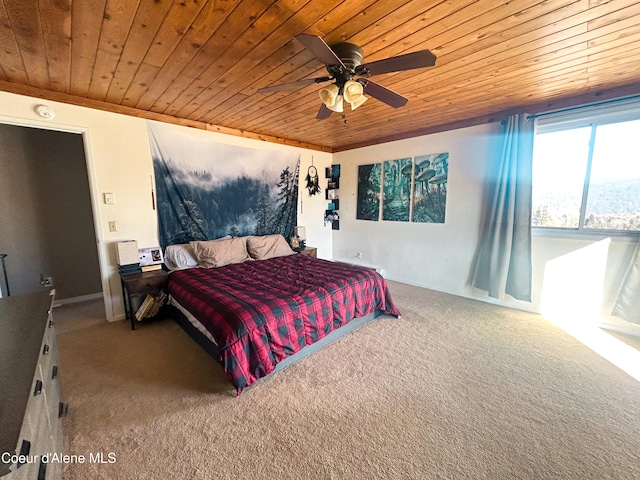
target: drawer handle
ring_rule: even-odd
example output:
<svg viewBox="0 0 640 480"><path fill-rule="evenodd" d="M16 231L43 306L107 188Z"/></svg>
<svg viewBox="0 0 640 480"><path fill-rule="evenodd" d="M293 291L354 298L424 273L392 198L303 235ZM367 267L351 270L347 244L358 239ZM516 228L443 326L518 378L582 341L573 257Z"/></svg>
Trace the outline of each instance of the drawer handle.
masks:
<svg viewBox="0 0 640 480"><path fill-rule="evenodd" d="M45 344L43 348L43 355L47 355L49 353L50 349L49 345Z"/></svg>
<svg viewBox="0 0 640 480"><path fill-rule="evenodd" d="M58 417L59 418L65 417L68 413L68 403L59 402L59 406Z"/></svg>
<svg viewBox="0 0 640 480"><path fill-rule="evenodd" d="M57 378L58 374L58 366L56 366L54 365L52 369L52 380L55 380Z"/></svg>
<svg viewBox="0 0 640 480"><path fill-rule="evenodd" d="M37 379L34 391L33 396L37 396L41 394L42 392L43 382Z"/></svg>
<svg viewBox="0 0 640 480"><path fill-rule="evenodd" d="M37 480L46 480L47 476L46 477L47 469L47 463L41 460L39 466Z"/></svg>
<svg viewBox="0 0 640 480"><path fill-rule="evenodd" d="M24 464L25 463L24 459L29 455L31 444L32 443L28 441L23 439L22 442L20 449L20 454L18 454L22 457L23 461L22 462L18 462L18 468Z"/></svg>

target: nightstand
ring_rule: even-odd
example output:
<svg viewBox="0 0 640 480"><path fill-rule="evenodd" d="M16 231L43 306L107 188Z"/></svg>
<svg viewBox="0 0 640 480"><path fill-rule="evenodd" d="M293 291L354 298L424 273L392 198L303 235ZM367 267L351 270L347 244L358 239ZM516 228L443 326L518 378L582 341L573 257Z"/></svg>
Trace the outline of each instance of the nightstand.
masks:
<svg viewBox="0 0 640 480"><path fill-rule="evenodd" d="M315 247L304 247L306 248L300 250L299 252L300 254L309 256L315 258L317 258L317 248Z"/></svg>
<svg viewBox="0 0 640 480"><path fill-rule="evenodd" d="M153 270L155 271L120 275L123 293L125 312L125 316L130 319L131 325L131 329L135 331L135 317L132 306L132 297L137 296L145 296L149 294L155 295L161 291L166 289L169 273L164 270Z"/></svg>

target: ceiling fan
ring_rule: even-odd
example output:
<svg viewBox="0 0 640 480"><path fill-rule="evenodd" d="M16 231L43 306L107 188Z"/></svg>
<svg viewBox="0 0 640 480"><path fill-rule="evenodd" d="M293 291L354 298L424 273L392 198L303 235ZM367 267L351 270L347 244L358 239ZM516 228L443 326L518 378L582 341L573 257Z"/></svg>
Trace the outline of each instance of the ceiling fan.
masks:
<svg viewBox="0 0 640 480"><path fill-rule="evenodd" d="M334 80L332 84L323 88L319 92L322 103L316 119L326 119L334 112L342 113L345 101L350 104L353 111L367 100L365 93L395 108L403 106L408 102L407 98L368 79L369 76L434 66L437 57L427 49L388 58L369 63L362 64L364 56L362 49L355 44L343 42L330 46L317 36L302 34L294 38L319 60L325 64L329 76L305 79L300 81L258 89L257 92L264 94L276 92L284 89L295 88Z"/></svg>

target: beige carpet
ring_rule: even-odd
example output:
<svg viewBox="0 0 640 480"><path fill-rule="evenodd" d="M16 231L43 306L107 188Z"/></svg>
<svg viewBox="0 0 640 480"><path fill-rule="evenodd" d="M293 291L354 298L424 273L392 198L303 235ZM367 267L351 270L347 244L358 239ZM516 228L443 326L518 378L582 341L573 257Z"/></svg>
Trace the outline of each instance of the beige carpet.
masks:
<svg viewBox="0 0 640 480"><path fill-rule="evenodd" d="M84 323L61 308L55 310L64 394L71 407L65 422L65 454L114 453L115 464L70 464L64 469L65 479L607 479L640 479L640 384L539 316L510 310L390 281L391 292L403 315L400 320L385 316L248 389L238 399L219 366L171 320L145 324L133 333L125 322L103 323L89 317Z"/></svg>

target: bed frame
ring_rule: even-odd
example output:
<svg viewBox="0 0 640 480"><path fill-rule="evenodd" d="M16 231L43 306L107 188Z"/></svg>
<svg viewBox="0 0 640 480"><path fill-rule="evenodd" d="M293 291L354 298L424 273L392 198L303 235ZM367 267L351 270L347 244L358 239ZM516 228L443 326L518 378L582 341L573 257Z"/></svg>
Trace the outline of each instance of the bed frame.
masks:
<svg viewBox="0 0 640 480"><path fill-rule="evenodd" d="M258 383L263 379L268 377L273 373L277 372L338 339L347 334L356 330L384 314L382 311L376 310L376 311L363 317L355 318L343 326L334 330L318 341L312 344L306 346L294 354L289 356L277 364L274 370L268 375L259 379L244 389L249 388ZM186 332L190 336L210 355L219 363L219 352L217 346L208 339L203 333L199 331L179 309L173 305L170 305L173 318Z"/></svg>

